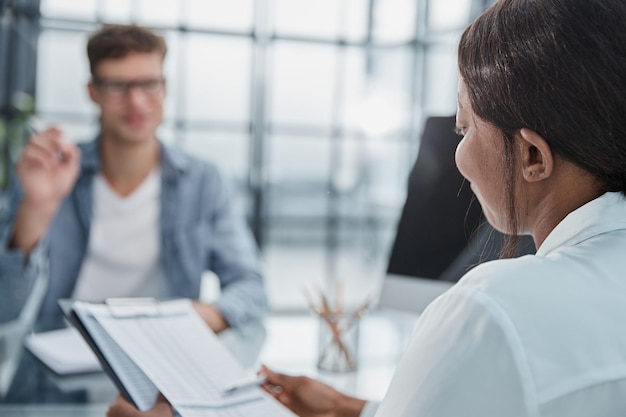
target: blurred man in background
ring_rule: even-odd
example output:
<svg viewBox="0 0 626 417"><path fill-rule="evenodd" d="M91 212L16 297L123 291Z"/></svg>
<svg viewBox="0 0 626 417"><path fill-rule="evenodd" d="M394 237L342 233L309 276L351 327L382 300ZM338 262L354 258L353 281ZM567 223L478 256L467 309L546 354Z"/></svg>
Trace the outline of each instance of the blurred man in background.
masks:
<svg viewBox="0 0 626 417"><path fill-rule="evenodd" d="M9 188L10 210L0 216L0 323L18 316L38 276L47 276L47 288L39 315L58 314L57 300L61 298L100 300L110 297L185 297L197 300L200 294L201 275L206 270L213 270L219 278L222 293L214 304L195 303L196 310L215 332L261 318L268 307L255 243L242 218L236 215L226 185L213 165L169 148L158 140L156 132L163 119L163 105L166 93L163 63L167 49L163 38L146 29L135 26L106 26L89 38L87 50L92 78L88 85L89 96L100 110L101 133L93 142L78 146L67 141L59 129L51 128L31 137L18 163Z"/></svg>

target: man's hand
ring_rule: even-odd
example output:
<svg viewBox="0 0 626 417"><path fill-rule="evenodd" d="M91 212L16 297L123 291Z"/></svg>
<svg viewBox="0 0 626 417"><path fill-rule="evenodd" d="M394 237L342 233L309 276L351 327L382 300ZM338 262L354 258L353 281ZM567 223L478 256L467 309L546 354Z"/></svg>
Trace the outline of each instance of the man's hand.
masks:
<svg viewBox="0 0 626 417"><path fill-rule="evenodd" d="M131 404L125 400L122 396L118 396L115 401L115 402L110 405L107 411L106 417L173 417L173 411L171 406L163 396L160 393L154 407L148 411L142 412L140 411Z"/></svg>
<svg viewBox="0 0 626 417"><path fill-rule="evenodd" d="M316 380L307 377L297 376L297 377L276 373L263 366L259 373L265 374L268 382L262 386L267 392L300 417L358 417L365 405L365 401L340 393L333 388Z"/></svg>
<svg viewBox="0 0 626 417"><path fill-rule="evenodd" d="M212 330L217 333L225 329L229 326L224 318L217 308L210 304L203 303L199 301L194 301L193 306L196 311Z"/></svg>
<svg viewBox="0 0 626 417"><path fill-rule="evenodd" d="M70 192L78 176L80 157L78 148L73 144L63 139L61 130L53 127L30 138L16 167L24 195L24 200L32 205L58 203Z"/></svg>
<svg viewBox="0 0 626 417"><path fill-rule="evenodd" d="M49 224L56 213L63 199L70 193L78 177L80 162L80 152L76 146L62 138L62 131L56 128L50 128L45 131L30 138L19 161L15 167L23 190L23 199L18 209L10 246L21 250L27 254L34 248L46 231Z"/></svg>

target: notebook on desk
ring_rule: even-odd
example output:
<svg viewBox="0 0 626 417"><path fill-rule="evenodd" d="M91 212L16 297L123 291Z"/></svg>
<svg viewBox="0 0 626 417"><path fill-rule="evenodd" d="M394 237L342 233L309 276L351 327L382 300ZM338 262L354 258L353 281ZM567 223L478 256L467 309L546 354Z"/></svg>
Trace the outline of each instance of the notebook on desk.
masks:
<svg viewBox="0 0 626 417"><path fill-rule="evenodd" d="M291 412L258 386L228 394L223 391L225 387L242 378L246 373L196 313L189 300L176 300L163 302L151 301L99 304L82 302L62 303L62 307L69 320L79 331L96 354L104 369L124 397L142 411L153 407L158 392L162 393L182 417L227 416L295 416Z"/></svg>
<svg viewBox="0 0 626 417"><path fill-rule="evenodd" d="M72 328L62 328L62 329L30 334L25 338L24 345L34 356L57 375L62 376L97 372L101 370L100 364L95 356L76 329Z"/></svg>

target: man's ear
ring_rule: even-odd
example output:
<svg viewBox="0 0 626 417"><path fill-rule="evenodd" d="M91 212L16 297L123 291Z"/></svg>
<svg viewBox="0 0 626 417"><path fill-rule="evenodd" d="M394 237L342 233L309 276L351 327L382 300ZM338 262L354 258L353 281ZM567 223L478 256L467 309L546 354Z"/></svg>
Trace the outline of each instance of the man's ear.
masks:
<svg viewBox="0 0 626 417"><path fill-rule="evenodd" d="M551 148L545 139L536 132L527 128L522 128L519 135L521 152L521 165L523 178L529 182L537 182L548 178L552 175L554 168L555 157Z"/></svg>
<svg viewBox="0 0 626 417"><path fill-rule="evenodd" d="M89 96L92 102L98 105L100 105L100 98L95 86L92 82L87 83L88 92Z"/></svg>

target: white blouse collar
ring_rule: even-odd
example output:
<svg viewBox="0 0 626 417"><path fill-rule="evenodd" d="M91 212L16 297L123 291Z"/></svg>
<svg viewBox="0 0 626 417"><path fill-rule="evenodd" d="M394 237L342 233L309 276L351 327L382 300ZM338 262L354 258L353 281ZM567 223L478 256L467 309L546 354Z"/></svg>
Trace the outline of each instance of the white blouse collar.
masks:
<svg viewBox="0 0 626 417"><path fill-rule="evenodd" d="M592 237L612 230L621 229L626 229L626 199L622 193L618 192L608 192L603 195L589 202L567 215L551 232L537 251L537 256L545 256L555 249L562 246L572 246Z"/></svg>

